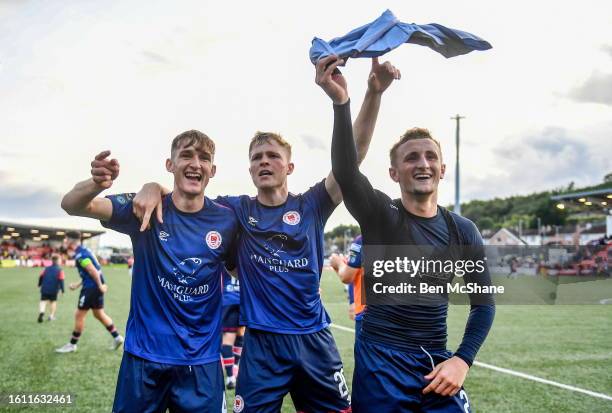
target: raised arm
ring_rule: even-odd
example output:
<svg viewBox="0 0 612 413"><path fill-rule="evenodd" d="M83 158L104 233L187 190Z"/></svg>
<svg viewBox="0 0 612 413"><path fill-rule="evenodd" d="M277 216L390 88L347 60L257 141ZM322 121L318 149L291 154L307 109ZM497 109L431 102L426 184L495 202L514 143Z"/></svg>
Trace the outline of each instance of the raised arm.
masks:
<svg viewBox="0 0 612 413"><path fill-rule="evenodd" d="M368 87L359 113L353 125L353 133L357 154L357 164L361 164L367 153L374 131L383 93L390 86L394 79L401 79L401 72L393 66L389 61L381 65L377 58L373 58L371 69L368 79ZM342 193L332 172L330 172L326 180L326 188L332 199L336 204L342 202ZM346 82L339 72L331 75L331 80L335 82L346 91ZM325 80L326 72L323 67L319 68L317 65L317 83L323 87L320 82Z"/></svg>
<svg viewBox="0 0 612 413"><path fill-rule="evenodd" d="M368 79L368 86L360 111L353 124L353 132L355 144L357 151L357 160L359 165L365 159L374 131L381 103L382 95L392 82L401 78L401 72L388 61L381 65L378 61L378 58L373 58L371 69Z"/></svg>
<svg viewBox="0 0 612 413"><path fill-rule="evenodd" d="M358 156L353 137L349 100L345 82L343 88L335 81L330 71L324 69L328 63L335 61L336 56L330 56L317 63L317 83L333 101L334 117L334 123L331 150L332 162L333 183L338 185L341 190L346 207L363 228L370 214L375 213L376 194L373 188L365 176L359 172Z"/></svg>
<svg viewBox="0 0 612 413"><path fill-rule="evenodd" d="M107 221L112 217L112 204L110 200L96 196L103 191L111 187L113 182L117 177L119 173L119 162L115 159L107 160L111 151L103 151L97 155L92 163L91 178L76 184L74 188L64 196L61 203L61 207L70 215L87 217Z"/></svg>

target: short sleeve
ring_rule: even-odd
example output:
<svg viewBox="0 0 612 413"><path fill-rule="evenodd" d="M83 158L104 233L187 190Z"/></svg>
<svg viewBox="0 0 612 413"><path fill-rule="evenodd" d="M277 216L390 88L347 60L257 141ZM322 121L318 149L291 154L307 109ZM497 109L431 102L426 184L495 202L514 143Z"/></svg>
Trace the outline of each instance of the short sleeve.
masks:
<svg viewBox="0 0 612 413"><path fill-rule="evenodd" d="M325 179L316 184L303 194L304 198L309 205L314 208L323 226L324 226L336 207L325 187Z"/></svg>
<svg viewBox="0 0 612 413"><path fill-rule="evenodd" d="M361 253L362 247L361 238L360 240L353 242L350 247L349 252L349 258L347 264L349 267L356 268L361 268L362 264L362 258Z"/></svg>
<svg viewBox="0 0 612 413"><path fill-rule="evenodd" d="M112 215L110 221L101 221L102 226L126 234L131 235L138 232L140 225L139 221L133 213L132 202L134 195L133 193L128 193L124 194L110 195L106 197L112 201Z"/></svg>
<svg viewBox="0 0 612 413"><path fill-rule="evenodd" d="M79 258L76 260L79 266L84 269L90 264L94 263L93 262L90 257L86 257Z"/></svg>

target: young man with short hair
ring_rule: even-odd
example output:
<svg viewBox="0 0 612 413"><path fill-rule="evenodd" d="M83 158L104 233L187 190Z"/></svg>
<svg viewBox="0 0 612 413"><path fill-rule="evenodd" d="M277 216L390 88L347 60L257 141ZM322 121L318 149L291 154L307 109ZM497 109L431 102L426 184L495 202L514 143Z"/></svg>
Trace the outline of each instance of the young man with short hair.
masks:
<svg viewBox="0 0 612 413"><path fill-rule="evenodd" d="M59 292L64 293L64 272L59 265L59 257L56 255L52 255L52 265L45 268L39 277L38 286L40 289L41 297L39 305L39 311L38 322L42 324L46 310L47 303L49 303L50 311L48 318L48 321L54 321L57 308L57 298Z"/></svg>
<svg viewBox="0 0 612 413"><path fill-rule="evenodd" d="M124 341L123 337L119 334L112 320L106 313L104 309L104 295L108 288L106 284L101 270L101 266L92 252L81 244L81 234L77 231L71 231L66 234L66 244L69 256L73 258L81 280L79 283L71 283L68 287L72 290L82 287L80 293L76 312L75 313L75 322L72 336L69 342L63 346L56 349L56 353L68 353L77 351L77 344L85 327L85 319L89 310L91 310L94 316L107 330L111 335L113 339L113 343L111 349L115 350L119 348Z"/></svg>
<svg viewBox="0 0 612 413"><path fill-rule="evenodd" d="M96 196L111 186L119 171L117 160L108 160L109 151L101 152L92 163L92 178L78 184L63 200L62 206L70 214L100 219L105 227L130 235L135 256L132 280L130 313L128 318L125 349L118 377L113 412L164 412L168 409L183 412L225 412L225 397L222 371L219 356L221 348L221 310L222 288L220 273L224 261L228 258L237 230L237 223L233 211L205 197L205 189L217 170L214 164L215 144L209 137L199 131L191 130L178 135L172 142L170 158L166 159L166 170L174 176L174 191L163 198L164 211L163 220L152 222L150 230L142 232L140 223L133 214L132 194L113 195L106 198Z"/></svg>
<svg viewBox="0 0 612 413"><path fill-rule="evenodd" d="M355 366L353 382L353 408L355 412L470 412L469 400L462 386L469 369L493 322L495 308L491 299L487 305L475 304L474 297L470 294L471 309L462 342L454 354L446 349L446 323L448 303L399 305L368 304L355 348ZM482 238L472 222L437 205L439 180L444 176L445 169L439 144L426 129L415 128L408 131L391 149L389 174L393 181L399 184L402 198L393 200L385 194L374 189L366 177L359 172L357 154L353 145L348 92L345 84L337 82L326 67L337 58L331 55L317 63L318 83L334 103L334 131L332 141L332 169L340 186L347 208L361 226L364 247L373 246L378 253L391 254L395 246L431 246L442 249L464 245L482 246ZM479 282L490 282L487 270ZM475 279L475 273L466 273L465 280Z"/></svg>
<svg viewBox="0 0 612 413"><path fill-rule="evenodd" d="M322 304L319 289L323 260L324 226L331 213L342 200L340 190L332 173L302 194L293 194L288 191L287 176L293 173L294 165L291 159L291 146L278 134L258 131L249 144L250 175L257 190L257 196L219 197L219 201L229 206L235 211L241 227L237 261L241 284L241 318L247 328L234 405L234 412L278 412L287 393L291 395L296 410L302 412L350 412L350 398L341 360L329 327L330 319ZM373 131L382 93L401 74L388 62L381 65L373 58L366 97L355 123L356 144L361 158L365 157ZM137 197L142 199L140 215L150 216L159 199L159 185L146 185ZM338 82L345 82L339 71L335 76ZM332 70L341 63L335 62Z"/></svg>

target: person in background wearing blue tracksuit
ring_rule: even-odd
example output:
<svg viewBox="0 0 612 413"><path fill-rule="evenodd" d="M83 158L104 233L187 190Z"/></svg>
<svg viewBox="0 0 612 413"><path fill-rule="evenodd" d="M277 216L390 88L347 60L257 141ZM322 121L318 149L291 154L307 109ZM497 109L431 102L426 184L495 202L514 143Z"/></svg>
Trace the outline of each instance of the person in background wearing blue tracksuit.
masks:
<svg viewBox="0 0 612 413"><path fill-rule="evenodd" d="M59 265L59 257L55 254L52 258L52 265L45 268L41 274L38 281L38 285L41 295L39 306L39 311L38 322L42 324L46 310L47 304L49 302L50 312L48 317L48 321L53 321L56 319L57 301L58 294L60 291L64 294L64 273L62 269Z"/></svg>

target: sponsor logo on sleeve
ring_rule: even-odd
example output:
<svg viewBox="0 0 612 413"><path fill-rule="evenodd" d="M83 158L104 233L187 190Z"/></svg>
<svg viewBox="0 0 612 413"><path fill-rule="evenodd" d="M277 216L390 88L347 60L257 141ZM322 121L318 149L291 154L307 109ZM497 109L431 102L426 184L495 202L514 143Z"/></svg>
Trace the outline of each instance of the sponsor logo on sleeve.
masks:
<svg viewBox="0 0 612 413"><path fill-rule="evenodd" d="M123 193L125 194L120 194L115 196L116 201L120 203L121 205L125 205L127 202L132 200L134 196L132 193Z"/></svg>

